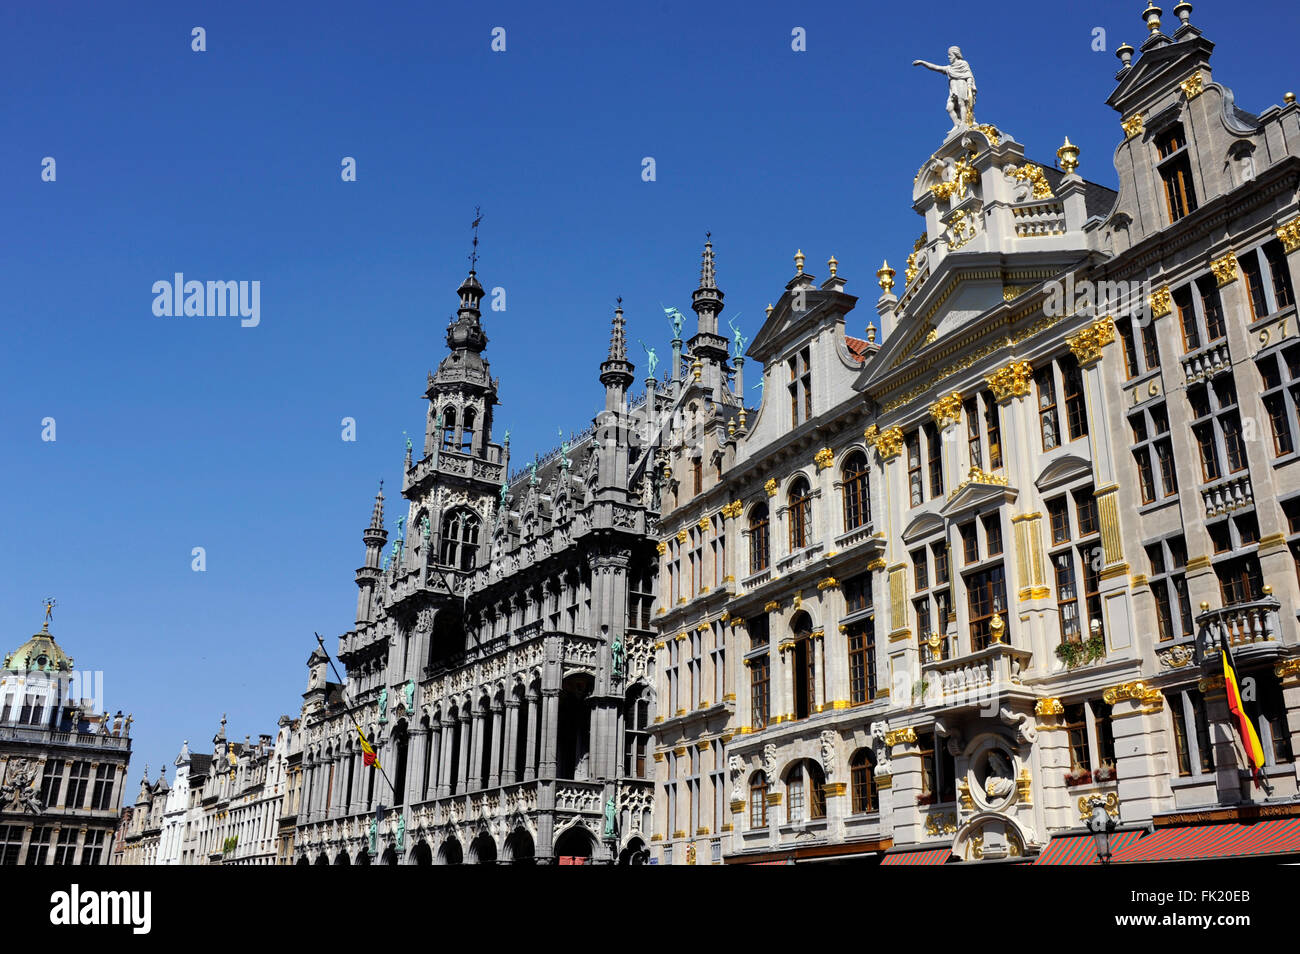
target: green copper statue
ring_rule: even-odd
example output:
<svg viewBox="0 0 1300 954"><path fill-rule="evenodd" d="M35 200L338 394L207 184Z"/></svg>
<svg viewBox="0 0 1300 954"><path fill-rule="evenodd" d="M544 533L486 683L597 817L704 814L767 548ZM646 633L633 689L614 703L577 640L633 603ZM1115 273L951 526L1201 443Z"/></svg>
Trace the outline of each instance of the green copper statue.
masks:
<svg viewBox="0 0 1300 954"><path fill-rule="evenodd" d="M653 378L655 377L659 361L658 357L654 348L647 346L638 338L638 342L646 352L647 356L648 377Z"/></svg>
<svg viewBox="0 0 1300 954"><path fill-rule="evenodd" d="M536 486L539 482L537 476L537 467L538 465L536 459L529 464L530 470L530 486Z"/></svg>
<svg viewBox="0 0 1300 954"><path fill-rule="evenodd" d="M399 852L404 851L405 829L405 815L399 815L396 831L395 847Z"/></svg>
<svg viewBox="0 0 1300 954"><path fill-rule="evenodd" d="M743 356L745 345L749 339L744 337L735 323L735 318L740 317L737 314L734 318L729 319L729 325L734 333L733 346L733 357L737 358Z"/></svg>
<svg viewBox="0 0 1300 954"><path fill-rule="evenodd" d="M503 511L506 505L508 490L508 484L504 479L500 489L500 495L499 506Z"/></svg>
<svg viewBox="0 0 1300 954"><path fill-rule="evenodd" d="M413 680L409 680L404 688L404 703L408 713L414 711L414 701L415 685Z"/></svg>
<svg viewBox="0 0 1300 954"><path fill-rule="evenodd" d="M377 823L373 816L370 821L369 832L369 852L373 857L377 852Z"/></svg>
<svg viewBox="0 0 1300 954"><path fill-rule="evenodd" d="M606 800L604 808L605 823L604 824L604 838L614 838L616 835L616 808L614 799L611 797Z"/></svg>
<svg viewBox="0 0 1300 954"><path fill-rule="evenodd" d="M386 687L381 689L378 698L379 715L378 720L381 723L386 723L387 719L387 699L388 691Z"/></svg>
<svg viewBox="0 0 1300 954"><path fill-rule="evenodd" d="M612 669L612 675L614 679L621 679L623 676L623 660L624 652L622 643L620 638L616 635L611 647Z"/></svg>
<svg viewBox="0 0 1300 954"><path fill-rule="evenodd" d="M430 522L427 513L421 516L421 532L422 536L426 541L430 538L431 532Z"/></svg>
<svg viewBox="0 0 1300 954"><path fill-rule="evenodd" d="M664 307L665 314L673 328L674 336L674 340L680 340L682 327L685 321L684 315L680 311L674 307Z"/></svg>

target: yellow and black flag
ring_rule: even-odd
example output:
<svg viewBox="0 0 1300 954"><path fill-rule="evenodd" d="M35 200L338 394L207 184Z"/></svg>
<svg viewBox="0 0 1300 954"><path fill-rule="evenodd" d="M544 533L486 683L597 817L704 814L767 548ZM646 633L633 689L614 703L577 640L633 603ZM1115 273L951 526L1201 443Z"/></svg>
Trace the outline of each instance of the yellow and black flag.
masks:
<svg viewBox="0 0 1300 954"><path fill-rule="evenodd" d="M1235 666L1226 631L1221 634L1220 647L1225 686L1229 710L1236 719L1238 729L1256 787L1263 787L1262 770L1265 763L1264 751L1258 734L1249 716L1245 711L1242 699Z"/></svg>
<svg viewBox="0 0 1300 954"><path fill-rule="evenodd" d="M375 752L358 725L357 730L359 735L363 756L363 765L369 767L371 766L382 771Z"/></svg>

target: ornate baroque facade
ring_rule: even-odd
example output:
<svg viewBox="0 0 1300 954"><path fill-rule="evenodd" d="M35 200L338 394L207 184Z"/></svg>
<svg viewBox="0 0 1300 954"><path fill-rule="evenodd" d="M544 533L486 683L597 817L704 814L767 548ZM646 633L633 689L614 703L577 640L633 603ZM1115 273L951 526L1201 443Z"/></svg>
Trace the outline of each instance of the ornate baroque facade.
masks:
<svg viewBox="0 0 1300 954"><path fill-rule="evenodd" d="M1295 753L1300 741L1300 662L1295 621L1300 601L1300 479L1295 388L1300 359L1294 292L1300 272L1300 110L1293 101L1250 115L1210 75L1211 45L1190 22L1190 4L1179 4L1177 28L1165 35L1156 9L1139 58L1125 45L1110 106L1118 112L1118 193L1079 177L1079 150L1066 139L1054 168L1033 163L1008 131L954 114L955 128L916 173L911 202L925 223L901 277L886 262L866 342L845 333L855 303L832 255L824 282L806 272L804 254L747 353L763 366L763 403L756 414L725 413L706 385L687 386L687 408L706 409L703 431L672 444L661 520L654 856L663 863L884 859L884 863L1049 859L1067 854L1097 805L1116 825L1116 860L1163 857L1164 828L1298 815ZM1252 785L1227 708L1215 647L1228 633L1266 755L1267 792Z"/></svg>

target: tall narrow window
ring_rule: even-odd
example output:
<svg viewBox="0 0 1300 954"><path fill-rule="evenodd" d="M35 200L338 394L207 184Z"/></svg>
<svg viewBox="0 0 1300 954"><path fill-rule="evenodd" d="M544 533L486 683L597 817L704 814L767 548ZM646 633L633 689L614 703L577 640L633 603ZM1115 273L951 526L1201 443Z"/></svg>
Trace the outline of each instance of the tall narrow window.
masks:
<svg viewBox="0 0 1300 954"><path fill-rule="evenodd" d="M928 470L929 494L931 498L941 496L943 492L943 473L942 442L934 424L926 424L924 428L928 453Z"/></svg>
<svg viewBox="0 0 1300 954"><path fill-rule="evenodd" d="M908 463L909 486L910 500L912 506L919 506L924 500L923 488L920 441L920 432L914 430L907 435L905 440Z"/></svg>
<svg viewBox="0 0 1300 954"><path fill-rule="evenodd" d="M852 793L852 810L854 814L874 813L877 809L877 797L874 759L870 749L859 749L853 756L850 762Z"/></svg>
<svg viewBox="0 0 1300 954"><path fill-rule="evenodd" d="M1052 450L1060 444L1060 433L1056 405L1056 395L1053 368L1050 364L1036 372L1035 379L1038 397L1041 442L1043 450Z"/></svg>
<svg viewBox="0 0 1300 954"><path fill-rule="evenodd" d="M1295 300L1287 258L1280 240L1274 239L1265 244L1262 250L1270 270L1276 311L1293 305Z"/></svg>
<svg viewBox="0 0 1300 954"><path fill-rule="evenodd" d="M1088 431L1086 408L1081 371L1076 360L1071 357L1062 361L1062 374L1065 398L1066 416L1069 439L1074 440L1087 435Z"/></svg>
<svg viewBox="0 0 1300 954"><path fill-rule="evenodd" d="M769 674L770 670L768 655L763 655L746 659L750 673L751 727L756 731L765 727L769 718Z"/></svg>
<svg viewBox="0 0 1300 954"><path fill-rule="evenodd" d="M984 403L985 427L989 453L989 466L991 470L1000 470L1003 465L1003 459L1000 435L999 408L991 391L985 391L984 396Z"/></svg>
<svg viewBox="0 0 1300 954"><path fill-rule="evenodd" d="M443 449L448 450L454 449L456 438L456 410L450 406L444 409L442 416L442 445Z"/></svg>
<svg viewBox="0 0 1300 954"><path fill-rule="evenodd" d="M963 411L966 423L969 461L972 466L983 469L983 458L980 425L979 402L978 398L972 398L965 403Z"/></svg>
<svg viewBox="0 0 1300 954"><path fill-rule="evenodd" d="M474 438L474 428L476 420L475 412L473 408L466 408L464 412L461 433L460 449L462 453L472 454Z"/></svg>
<svg viewBox="0 0 1300 954"><path fill-rule="evenodd" d="M443 517L441 537L441 556L440 561L442 565L464 571L472 570L476 562L480 519L469 510L461 508L450 512Z"/></svg>
<svg viewBox="0 0 1300 954"><path fill-rule="evenodd" d="M1167 212L1171 223L1177 221L1197 208L1195 193L1191 180L1190 163L1186 149L1186 139L1181 124L1176 124L1156 139L1156 147L1160 162L1158 168L1164 187Z"/></svg>
<svg viewBox="0 0 1300 954"><path fill-rule="evenodd" d="M849 531L865 525L870 522L870 503L868 487L868 472L865 454L855 451L845 459L842 470L843 484L843 510L845 531Z"/></svg>
<svg viewBox="0 0 1300 954"><path fill-rule="evenodd" d="M768 825L766 797L768 793L768 784L766 774L760 770L751 777L749 788L749 805L750 809L749 818L751 830L764 828Z"/></svg>
<svg viewBox="0 0 1300 954"><path fill-rule="evenodd" d="M759 503L753 507L750 512L749 529L751 573L756 573L768 568L770 560L769 535L769 511L766 503Z"/></svg>
<svg viewBox="0 0 1300 954"><path fill-rule="evenodd" d="M1252 251L1241 256L1239 263L1247 290L1247 299L1251 312L1251 319L1255 320L1267 316L1270 312L1267 302L1263 277L1258 255Z"/></svg>
<svg viewBox="0 0 1300 954"><path fill-rule="evenodd" d="M799 477L791 486L788 499L789 543L791 552L807 547L810 543L811 501L809 485L806 479Z"/></svg>

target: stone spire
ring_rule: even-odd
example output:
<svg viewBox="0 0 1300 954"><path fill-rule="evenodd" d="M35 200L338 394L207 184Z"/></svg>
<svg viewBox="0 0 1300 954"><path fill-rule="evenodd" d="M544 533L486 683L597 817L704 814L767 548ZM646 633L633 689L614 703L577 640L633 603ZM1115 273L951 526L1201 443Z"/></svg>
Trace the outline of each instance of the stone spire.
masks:
<svg viewBox="0 0 1300 954"><path fill-rule="evenodd" d="M692 297L692 307L697 315L697 332L688 343L689 352L694 360L695 381L718 401L724 400L729 374L729 338L719 334L719 316L724 307L724 294L717 288L716 266L710 232L706 232L706 241L701 258L700 283Z"/></svg>
<svg viewBox="0 0 1300 954"><path fill-rule="evenodd" d="M620 296L619 304L614 313L611 325L611 336L608 357L608 361L626 361L626 346L625 325Z"/></svg>
<svg viewBox="0 0 1300 954"><path fill-rule="evenodd" d="M384 526L384 506L383 481L381 480L374 502L370 524L363 531L362 537L365 548L365 563L356 571L355 580L359 588L356 621L358 625L373 620L375 615L375 593L381 574L382 551L389 535Z"/></svg>
<svg viewBox="0 0 1300 954"><path fill-rule="evenodd" d="M706 233L706 242L702 256L700 289L715 289L715 266L713 250L711 243L711 233Z"/></svg>
<svg viewBox="0 0 1300 954"><path fill-rule="evenodd" d="M699 287L693 292L692 307L698 317L697 335L716 335L718 331L718 317L723 309L723 294L716 286L716 268L713 247L711 243L711 233L706 232L706 241L702 254ZM692 354L696 353L695 339L692 339L691 350Z"/></svg>

